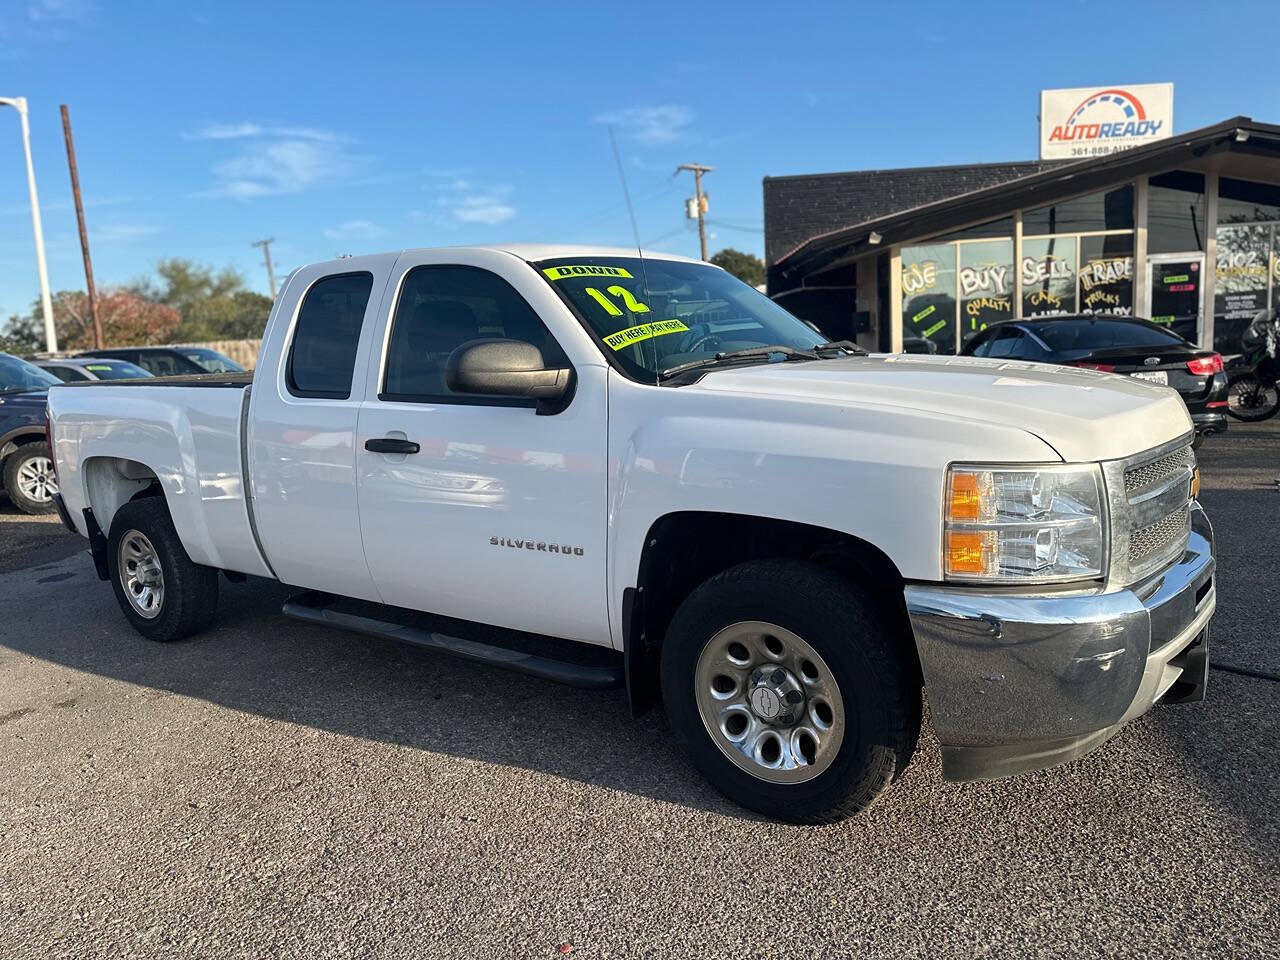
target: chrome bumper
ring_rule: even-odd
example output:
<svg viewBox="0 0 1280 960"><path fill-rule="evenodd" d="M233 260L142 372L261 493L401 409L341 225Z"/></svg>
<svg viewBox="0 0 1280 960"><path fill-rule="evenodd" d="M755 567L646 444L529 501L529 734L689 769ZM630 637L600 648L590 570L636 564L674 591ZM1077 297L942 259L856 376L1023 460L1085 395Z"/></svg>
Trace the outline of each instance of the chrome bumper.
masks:
<svg viewBox="0 0 1280 960"><path fill-rule="evenodd" d="M1190 543L1179 561L1140 583L1124 589L1031 594L923 584L908 584L905 596L928 691L933 726L941 744L944 778L952 780L995 778L1055 765L1085 754L1115 734L1124 724L1147 711L1156 702L1189 702L1203 698L1207 678L1209 622L1216 605L1212 528L1198 503L1192 502Z"/></svg>

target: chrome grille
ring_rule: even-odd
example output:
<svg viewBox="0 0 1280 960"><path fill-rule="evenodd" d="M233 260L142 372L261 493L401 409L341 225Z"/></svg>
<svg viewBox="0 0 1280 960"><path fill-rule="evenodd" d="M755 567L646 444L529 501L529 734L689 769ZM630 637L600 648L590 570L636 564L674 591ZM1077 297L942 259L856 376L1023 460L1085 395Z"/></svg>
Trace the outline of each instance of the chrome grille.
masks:
<svg viewBox="0 0 1280 960"><path fill-rule="evenodd" d="M1160 458L1125 471L1124 478L1126 492L1131 493L1153 485L1178 473L1190 466L1192 456L1190 447L1184 447Z"/></svg>
<svg viewBox="0 0 1280 960"><path fill-rule="evenodd" d="M1122 460L1104 462L1102 466L1107 488L1111 528L1111 558L1109 566L1109 580L1120 585L1132 584L1160 570L1180 557L1185 550L1190 536L1190 488L1195 459L1187 438Z"/></svg>
<svg viewBox="0 0 1280 960"><path fill-rule="evenodd" d="M1153 523L1134 531L1130 534L1129 551L1129 563L1131 568L1139 568L1149 557L1166 552L1171 546L1187 539L1190 527L1190 507L1185 505L1178 510Z"/></svg>

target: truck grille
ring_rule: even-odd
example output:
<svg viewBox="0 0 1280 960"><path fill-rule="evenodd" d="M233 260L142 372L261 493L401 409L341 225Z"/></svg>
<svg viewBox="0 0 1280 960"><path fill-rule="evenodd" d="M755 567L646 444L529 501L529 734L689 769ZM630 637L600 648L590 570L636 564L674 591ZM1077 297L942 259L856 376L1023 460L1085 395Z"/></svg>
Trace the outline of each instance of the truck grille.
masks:
<svg viewBox="0 0 1280 960"><path fill-rule="evenodd" d="M1181 556L1190 540L1190 482L1196 460L1188 442L1183 440L1175 444L1149 451L1127 459L1103 463L1111 514L1112 557L1109 574L1112 581L1123 585L1133 583L1157 571Z"/></svg>
<svg viewBox="0 0 1280 960"><path fill-rule="evenodd" d="M1153 485L1189 467L1191 460L1191 447L1184 447L1158 459L1126 471L1124 476L1126 493L1131 493Z"/></svg>
<svg viewBox="0 0 1280 960"><path fill-rule="evenodd" d="M1166 552L1170 546L1180 541L1185 542L1188 535L1190 519L1190 507L1185 505L1178 510L1153 523L1134 531L1130 534L1129 551L1130 568L1140 567L1150 556Z"/></svg>

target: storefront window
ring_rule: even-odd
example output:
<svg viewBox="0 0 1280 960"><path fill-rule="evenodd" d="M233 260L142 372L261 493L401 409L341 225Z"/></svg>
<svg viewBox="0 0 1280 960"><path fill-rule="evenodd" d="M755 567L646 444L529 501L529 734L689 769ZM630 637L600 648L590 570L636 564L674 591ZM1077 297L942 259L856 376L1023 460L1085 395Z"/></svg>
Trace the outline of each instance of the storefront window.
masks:
<svg viewBox="0 0 1280 960"><path fill-rule="evenodd" d="M956 246L949 244L927 244L902 249L901 279L903 302L903 326L904 348L907 352L956 353Z"/></svg>
<svg viewBox="0 0 1280 960"><path fill-rule="evenodd" d="M1150 177L1148 196L1148 254L1179 253L1204 250L1205 214L1204 175L1181 170Z"/></svg>
<svg viewBox="0 0 1280 960"><path fill-rule="evenodd" d="M1133 308L1133 234L1080 237L1080 312L1131 317Z"/></svg>
<svg viewBox="0 0 1280 960"><path fill-rule="evenodd" d="M1218 224L1250 223L1280 221L1280 185L1251 182L1223 177L1219 182Z"/></svg>
<svg viewBox="0 0 1280 960"><path fill-rule="evenodd" d="M1113 190L1091 194L1062 201L1056 204L1023 212L1023 235L1057 234L1109 230L1132 230L1134 226L1134 190L1130 184Z"/></svg>
<svg viewBox="0 0 1280 960"><path fill-rule="evenodd" d="M1013 245L1011 240L991 240L959 244L960 268L958 276L960 297L960 318L961 336L965 340L994 323L1012 318L1015 277L1013 266Z"/></svg>
<svg viewBox="0 0 1280 960"><path fill-rule="evenodd" d="M1005 237L1012 237L1014 230L1014 218L1010 216L960 230L934 239L933 243L939 243L958 240Z"/></svg>
<svg viewBox="0 0 1280 960"><path fill-rule="evenodd" d="M1076 287L1077 241L1074 236L1064 237L1024 237L1022 248L1023 255L1020 266L1022 277L1022 317L1040 317L1076 313Z"/></svg>
<svg viewBox="0 0 1280 960"><path fill-rule="evenodd" d="M1275 255L1273 243L1273 225L1263 224L1219 227L1216 232L1217 255L1214 306L1214 349L1227 354L1241 352L1241 336L1257 313L1269 307L1269 285L1280 278L1280 260Z"/></svg>

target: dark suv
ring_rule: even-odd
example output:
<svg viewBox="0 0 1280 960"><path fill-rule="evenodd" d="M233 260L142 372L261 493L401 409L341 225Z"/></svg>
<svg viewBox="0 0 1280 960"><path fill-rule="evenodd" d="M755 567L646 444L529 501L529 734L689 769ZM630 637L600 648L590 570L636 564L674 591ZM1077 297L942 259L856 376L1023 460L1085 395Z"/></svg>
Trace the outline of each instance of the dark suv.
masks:
<svg viewBox="0 0 1280 960"><path fill-rule="evenodd" d="M46 412L47 388L62 381L22 359L0 352L0 477L11 502L20 510L28 514L50 513L55 509L53 498L58 489L46 433Z"/></svg>
<svg viewBox="0 0 1280 960"><path fill-rule="evenodd" d="M141 367L157 377L193 375L215 373L242 373L245 369L221 353L204 347L160 346L140 346L136 347L107 348L84 352L79 356L122 359Z"/></svg>

